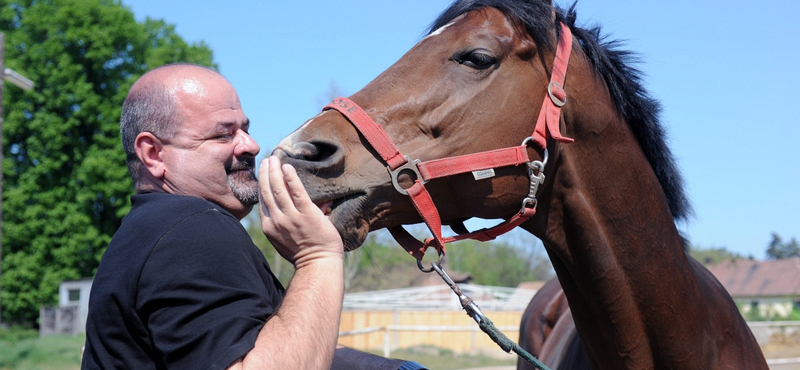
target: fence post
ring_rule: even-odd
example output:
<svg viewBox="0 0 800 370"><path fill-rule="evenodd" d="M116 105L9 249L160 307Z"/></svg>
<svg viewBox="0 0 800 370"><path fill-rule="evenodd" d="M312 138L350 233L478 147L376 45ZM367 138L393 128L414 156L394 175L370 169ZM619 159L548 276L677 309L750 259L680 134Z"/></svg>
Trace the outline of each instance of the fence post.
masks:
<svg viewBox="0 0 800 370"><path fill-rule="evenodd" d="M391 345L390 338L390 331L389 326L385 326L384 329L385 330L384 335L384 349L383 354L385 358L389 358L390 356L390 349Z"/></svg>

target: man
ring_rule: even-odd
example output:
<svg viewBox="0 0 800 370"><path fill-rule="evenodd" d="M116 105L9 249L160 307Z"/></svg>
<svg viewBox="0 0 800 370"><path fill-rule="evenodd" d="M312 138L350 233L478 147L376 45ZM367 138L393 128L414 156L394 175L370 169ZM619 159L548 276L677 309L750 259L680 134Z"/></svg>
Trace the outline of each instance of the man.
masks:
<svg viewBox="0 0 800 370"><path fill-rule="evenodd" d="M180 64L161 67L146 73L133 85L123 105L121 123L122 140L135 189L130 212L115 235L101 261L91 291L83 369L323 369L335 368L366 369L423 369L419 364L381 358L348 349L335 349L343 295L343 249L341 239L332 224L310 200L293 169L272 157L263 161L256 181L255 158L260 149L248 133L250 124L231 85L215 71L194 65ZM285 290L269 269L267 262L239 222L261 198L262 228L278 252L297 267L290 286Z"/></svg>

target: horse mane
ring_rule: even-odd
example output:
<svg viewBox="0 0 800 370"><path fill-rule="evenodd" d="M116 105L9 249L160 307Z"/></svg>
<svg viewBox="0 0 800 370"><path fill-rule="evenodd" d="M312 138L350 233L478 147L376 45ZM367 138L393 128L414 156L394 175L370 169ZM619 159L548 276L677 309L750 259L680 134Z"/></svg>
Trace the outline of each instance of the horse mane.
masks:
<svg viewBox="0 0 800 370"><path fill-rule="evenodd" d="M600 26L596 25L586 28L581 28L575 25L576 18L575 3L566 11L558 6L551 7L542 0L461 0L455 2L438 17L429 28L429 34L449 23L457 17L470 11L488 7L497 8L509 18L520 22L537 45L551 52L554 48L549 36L551 31L561 29L556 24L561 21L568 26L595 70L596 74L605 80L617 112L625 119L656 175L667 199L674 220L687 220L692 214L691 204L684 191L684 181L666 141L666 133L659 119L661 105L657 100L651 97L642 84L642 72L630 65L639 61L637 55L632 52L620 49L621 42L617 40L609 40L601 34ZM555 24L553 22L553 8L556 14Z"/></svg>

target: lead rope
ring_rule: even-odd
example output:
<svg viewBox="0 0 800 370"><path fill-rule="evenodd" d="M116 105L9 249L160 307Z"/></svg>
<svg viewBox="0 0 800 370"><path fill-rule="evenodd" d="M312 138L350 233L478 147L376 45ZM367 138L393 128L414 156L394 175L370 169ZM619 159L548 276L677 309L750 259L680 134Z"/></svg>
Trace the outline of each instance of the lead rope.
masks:
<svg viewBox="0 0 800 370"><path fill-rule="evenodd" d="M421 262L418 261L418 267L424 272L436 271L443 280L452 290L458 298L462 308L466 311L467 315L475 321L483 332L487 334L501 349L507 353L515 352L519 356L527 361L539 370L550 370L549 368L532 355L502 333L492 322L488 317L486 317L476 303L461 290L443 269L441 265L442 255L441 253L439 261L431 263L431 269L427 270L422 268Z"/></svg>

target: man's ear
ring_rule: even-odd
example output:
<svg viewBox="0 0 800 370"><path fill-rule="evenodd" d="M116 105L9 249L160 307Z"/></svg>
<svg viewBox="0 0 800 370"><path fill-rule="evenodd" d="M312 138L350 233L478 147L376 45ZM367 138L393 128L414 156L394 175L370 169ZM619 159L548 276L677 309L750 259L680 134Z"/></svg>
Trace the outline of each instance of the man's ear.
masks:
<svg viewBox="0 0 800 370"><path fill-rule="evenodd" d="M154 135L149 132L141 132L135 139L134 145L135 151L145 169L149 172L151 176L157 179L162 179L166 171L166 169L162 157L164 144Z"/></svg>

